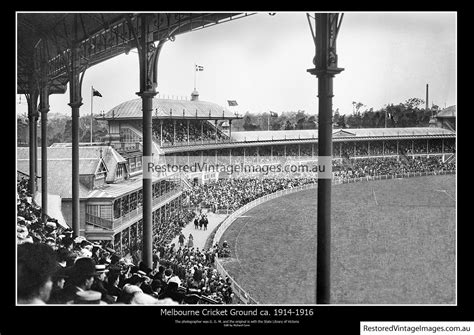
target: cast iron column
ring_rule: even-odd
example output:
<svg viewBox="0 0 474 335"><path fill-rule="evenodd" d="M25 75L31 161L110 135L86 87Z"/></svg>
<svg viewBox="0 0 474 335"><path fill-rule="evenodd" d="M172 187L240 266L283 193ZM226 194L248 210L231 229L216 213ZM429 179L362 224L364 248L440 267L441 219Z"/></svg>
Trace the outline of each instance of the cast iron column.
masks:
<svg viewBox="0 0 474 335"><path fill-rule="evenodd" d="M27 96L26 94L28 106L29 132L29 190L33 198L37 189L36 182L36 161L37 141L35 128L36 128L37 113L38 91L35 84L30 81L30 86L29 88L30 92Z"/></svg>
<svg viewBox="0 0 474 335"><path fill-rule="evenodd" d="M49 89L47 79L43 77L41 82L40 95L41 128L41 177L41 181L42 189L41 187L42 197L42 216L43 222L46 222L48 211L48 173L47 169L48 165L47 156L47 127L48 123L47 114L49 111Z"/></svg>
<svg viewBox="0 0 474 335"><path fill-rule="evenodd" d="M153 246L152 195L152 171L147 170L148 164L153 162L152 153L152 126L153 98L158 92L156 91L157 83L157 71L158 59L161 48L165 40L161 40L157 46L154 45L153 34L152 30L154 14L140 14L139 18L141 21L139 26L141 31L140 37L137 41L137 48L139 57L140 77L140 91L136 94L142 98L143 126L143 155L144 159L143 176L143 258L142 260L147 267L152 268L153 264L153 256L152 258Z"/></svg>
<svg viewBox="0 0 474 335"><path fill-rule="evenodd" d="M334 75L340 73L343 69L337 67L336 41L337 35L340 25L339 14L332 13L315 14L316 33L312 35L315 36L316 56L313 62L316 67L307 71L317 76L318 81L319 114L318 121L319 125L318 130L318 164L323 161L320 156L325 157L324 162L330 166L332 163L332 113L333 79ZM330 304L330 248L331 236L330 232L331 222L331 178L318 173L317 206L317 263L316 286L316 304Z"/></svg>
<svg viewBox="0 0 474 335"><path fill-rule="evenodd" d="M75 237L80 236L80 210L79 187L79 113L82 102L81 90L82 78L84 76L80 76L79 51L78 46L73 46L71 49L71 60L69 76L70 103L69 103L72 113L72 188L72 220L73 236Z"/></svg>

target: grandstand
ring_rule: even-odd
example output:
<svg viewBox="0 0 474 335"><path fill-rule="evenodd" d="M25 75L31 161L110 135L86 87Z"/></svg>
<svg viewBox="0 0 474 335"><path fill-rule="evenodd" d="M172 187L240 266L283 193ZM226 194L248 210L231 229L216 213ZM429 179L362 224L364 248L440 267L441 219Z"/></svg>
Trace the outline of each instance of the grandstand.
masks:
<svg viewBox="0 0 474 335"><path fill-rule="evenodd" d="M225 120L231 125L232 120L239 118L223 107L211 102L200 101L198 92L194 91L190 100L161 99L153 98L153 133L154 141L162 147L178 146L216 142L226 141L229 137L221 126ZM142 137L142 112L141 99L134 99L120 104L98 119L104 120L108 122L109 135L105 140L111 143L127 143L140 142Z"/></svg>
<svg viewBox="0 0 474 335"><path fill-rule="evenodd" d="M155 111L153 118L153 127L154 131L153 142L167 162L176 162L178 158L216 157L216 161L236 162L240 159L260 163L267 163L281 157L303 160L317 156L318 130L245 131L241 132L226 131L228 126L231 130L232 120L237 118L225 108L213 103L198 100L197 94L190 100L153 99L153 107ZM333 129L333 157L338 159L351 158L397 156L401 157L432 156L440 156L443 160L454 159L455 147L455 132L449 129L434 127L414 127L410 128L363 128ZM120 104L109 111L103 118L109 125L110 134L104 140L105 144L115 147L122 154L125 148L140 148L142 139L141 124L139 120L141 116L141 106L138 98ZM206 181L216 177L204 172L190 176L191 180Z"/></svg>
<svg viewBox="0 0 474 335"><path fill-rule="evenodd" d="M153 228L153 252L160 255L160 264L173 270L182 281L183 293L181 303L253 303L245 291L226 269L222 259L232 255L231 249L222 249L220 240L203 250L170 248L169 245L195 216L207 212L236 213L255 201L273 194L313 186L317 180L316 175L281 175L275 180L236 174L231 178L207 171L188 173L165 173L152 176L153 206L152 214ZM80 207L80 234L92 243L99 243L103 249L110 248L122 259L131 258L136 265L141 259L143 226L142 219L142 183L143 155L140 99L123 102L101 118L108 122L109 133L101 143L83 144L79 145ZM235 132L230 131L232 121L236 116L217 104L199 100L196 93L191 100L153 99L153 153L158 163L175 162L179 159L216 158L216 162L248 162L264 165L282 158L302 163L310 161L318 156L318 130L302 130ZM402 176L419 173L451 173L455 168L456 135L453 130L435 127L413 128L333 129L333 180L343 183L374 178L381 174L388 176ZM65 223L71 227L71 143L56 143L47 148L48 160L48 192L60 199ZM26 179L29 169L29 149L19 147L17 153L17 170ZM195 271L205 272L209 279L202 282L193 278ZM36 156L41 162L41 147ZM38 203L39 192L33 198Z"/></svg>
<svg viewBox="0 0 474 335"><path fill-rule="evenodd" d="M131 240L128 235L140 236L141 226L141 202L142 196L141 189L142 185L141 179L136 172L141 173L141 154L137 159L131 157L126 159L111 146L81 146L79 152L80 162L79 166L80 184L79 188L81 221L80 230L82 235L92 241L108 241L113 248L126 254L140 250L139 244L131 248ZM70 227L72 209L71 200L71 147L66 144L48 146L48 175L49 193L61 198L61 208L66 222ZM179 176L164 176L160 178L154 177L153 182L153 215L160 224L171 215L182 202L182 188ZM28 148L17 148L17 170L23 174L27 174L29 165ZM41 161L41 150L38 148L38 160ZM39 191L36 196L40 195Z"/></svg>

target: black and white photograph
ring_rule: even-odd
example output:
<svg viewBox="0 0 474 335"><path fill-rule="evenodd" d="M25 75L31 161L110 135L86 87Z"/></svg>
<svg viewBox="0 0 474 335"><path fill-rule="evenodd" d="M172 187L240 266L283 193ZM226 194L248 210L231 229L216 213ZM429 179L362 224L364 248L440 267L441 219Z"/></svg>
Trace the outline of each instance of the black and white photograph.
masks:
<svg viewBox="0 0 474 335"><path fill-rule="evenodd" d="M145 304L148 313L172 326L238 328L298 326L325 322L324 315L350 310L420 307L438 309L432 320L414 314L373 316L356 314L350 333L371 334L412 334L445 333L474 334L474 322L439 311L452 311L459 306L457 136L457 11L270 11L15 11L16 209L15 275L15 307L32 314L53 308L68 314L142 313Z"/></svg>

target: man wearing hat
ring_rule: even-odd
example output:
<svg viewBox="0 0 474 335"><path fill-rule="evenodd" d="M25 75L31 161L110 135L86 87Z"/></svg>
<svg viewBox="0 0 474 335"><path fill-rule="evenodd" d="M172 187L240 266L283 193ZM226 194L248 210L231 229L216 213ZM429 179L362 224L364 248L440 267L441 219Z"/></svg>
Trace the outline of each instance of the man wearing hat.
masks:
<svg viewBox="0 0 474 335"><path fill-rule="evenodd" d="M45 243L49 246L54 250L58 249L56 247L56 241L54 237L50 236L46 238Z"/></svg>
<svg viewBox="0 0 474 335"><path fill-rule="evenodd" d="M170 298L176 302L178 303L182 303L185 297L185 295L179 288L181 284L181 281L178 276L172 276L168 281L168 283L166 287L163 292L159 295L158 299L162 300L160 299Z"/></svg>
<svg viewBox="0 0 474 335"><path fill-rule="evenodd" d="M95 267L97 274L93 283L90 289L101 293L101 299L106 302L106 303L111 304L115 302L115 299L110 296L106 287L107 287L106 281L109 270L108 270L106 265L104 264L96 264Z"/></svg>
<svg viewBox="0 0 474 335"><path fill-rule="evenodd" d="M137 273L142 279L141 285L139 285L142 290L145 294L154 295L155 293L151 286L152 280L149 276L145 271L139 270Z"/></svg>
<svg viewBox="0 0 474 335"><path fill-rule="evenodd" d="M107 288L108 295L112 296L115 301L116 301L118 297L122 294L122 290L118 287L120 278L120 269L114 270L114 268L111 268L107 277L107 281L105 285L106 290Z"/></svg>
<svg viewBox="0 0 474 335"><path fill-rule="evenodd" d="M93 283L95 277L98 273L96 272L95 263L91 258L85 257L76 259L74 265L69 273L69 279L64 289L64 293L66 301L68 302L75 301L76 293L79 292L90 290Z"/></svg>
<svg viewBox="0 0 474 335"><path fill-rule="evenodd" d="M74 299L73 304L107 304L101 300L101 293L96 291L90 290L86 290L88 291L81 291L77 292Z"/></svg>
<svg viewBox="0 0 474 335"><path fill-rule="evenodd" d="M63 304L67 302L63 289L64 289L65 279L69 278L69 274L70 268L63 267L59 264L55 273L52 277L53 286L48 304Z"/></svg>

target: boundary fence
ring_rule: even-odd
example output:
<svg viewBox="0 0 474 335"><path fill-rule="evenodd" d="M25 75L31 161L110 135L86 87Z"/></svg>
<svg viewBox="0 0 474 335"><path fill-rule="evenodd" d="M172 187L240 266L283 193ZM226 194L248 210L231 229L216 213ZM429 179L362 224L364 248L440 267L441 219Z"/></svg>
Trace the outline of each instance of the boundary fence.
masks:
<svg viewBox="0 0 474 335"><path fill-rule="evenodd" d="M317 188L317 183L312 183L292 188L281 190L261 197L243 206L232 213L222 222L216 232L213 239L212 246L219 242L225 232L237 218L249 210L267 201L286 195L305 190ZM333 179L332 185L336 185L360 182L378 180L382 180L417 177L435 175L443 175L456 174L455 170L447 170L445 171L411 172L407 173L390 175L381 175L361 177L351 178L341 178ZM244 304L259 304L257 300L251 297L234 279L224 268L217 256L215 264L217 270L221 276L230 278L233 292Z"/></svg>

